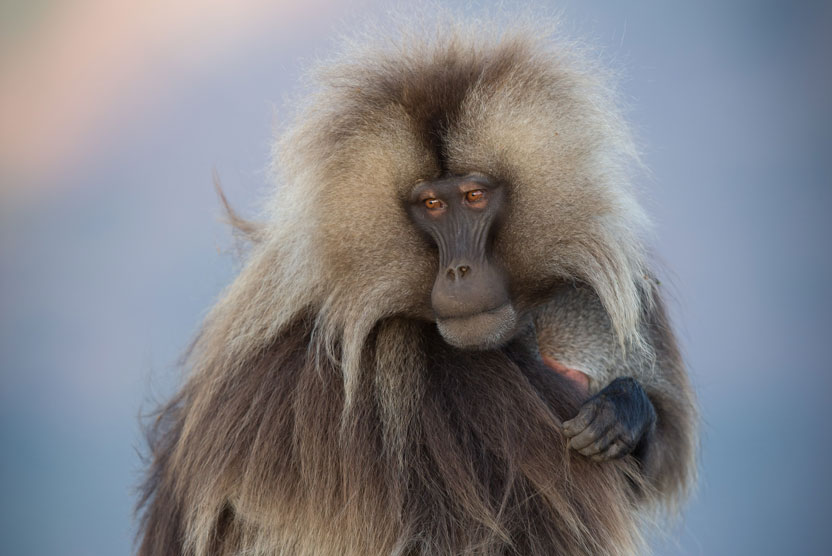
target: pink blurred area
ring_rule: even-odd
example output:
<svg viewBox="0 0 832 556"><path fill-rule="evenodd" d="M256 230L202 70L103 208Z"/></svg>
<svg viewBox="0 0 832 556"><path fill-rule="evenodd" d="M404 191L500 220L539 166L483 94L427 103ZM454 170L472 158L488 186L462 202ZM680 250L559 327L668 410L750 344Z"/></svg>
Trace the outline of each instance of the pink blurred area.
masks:
<svg viewBox="0 0 832 556"><path fill-rule="evenodd" d="M259 0L231 0L116 2L109 0L77 0L43 6L36 15L18 14L19 20L26 20L27 32L6 40L0 53L0 144L0 196L37 194L37 189L61 186L60 174L88 160L122 128L129 126L169 101L172 93L200 74L231 61L258 37L267 34L291 40L301 33L313 32L327 20L321 15L337 13L340 5L332 0L277 1Z"/></svg>

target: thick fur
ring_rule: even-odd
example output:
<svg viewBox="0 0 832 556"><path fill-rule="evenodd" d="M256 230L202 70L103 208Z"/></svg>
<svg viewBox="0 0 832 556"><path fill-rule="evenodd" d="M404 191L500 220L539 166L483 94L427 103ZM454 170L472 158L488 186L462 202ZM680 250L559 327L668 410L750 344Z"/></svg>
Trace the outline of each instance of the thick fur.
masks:
<svg viewBox="0 0 832 556"><path fill-rule="evenodd" d="M275 166L280 176L269 222L260 228L245 267L208 316L188 360L190 375L180 393L161 411L151 434L151 465L144 489L141 555L272 554L631 554L643 551L642 524L645 493L656 499L685 490L690 474L686 447L657 451L659 474L645 477L631 458L597 464L569 451L559 425L576 413L583 399L571 383L546 368L522 340L492 351L460 351L445 344L432 321L430 293L436 270L436 254L409 221L403 202L417 180L478 171L508 184L509 210L494 246L511 277L512 296L519 311L532 315L553 300L565 283L586 284L606 320L605 339L623 353L654 352L682 373L672 342L653 299L639 238L645 220L626 186L634 151L607 90L573 54L524 27L499 35L490 29L447 26L431 37L408 37L355 50L318 70L310 100L276 147ZM684 409L667 408L667 420L683 413L676 437L685 438L691 418ZM666 381L670 407L687 384L677 377Z"/></svg>

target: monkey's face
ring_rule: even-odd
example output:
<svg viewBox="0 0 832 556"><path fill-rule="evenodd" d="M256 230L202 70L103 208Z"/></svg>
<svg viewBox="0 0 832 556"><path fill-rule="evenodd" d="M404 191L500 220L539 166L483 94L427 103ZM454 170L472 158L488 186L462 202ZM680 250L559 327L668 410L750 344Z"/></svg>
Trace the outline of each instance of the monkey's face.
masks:
<svg viewBox="0 0 832 556"><path fill-rule="evenodd" d="M508 40L493 48L440 50L404 60L385 51L360 64L351 61L325 75L320 92L293 131L282 139L280 164L285 172L286 207L302 216L291 219L280 245L304 242L290 262L303 269L304 289L319 297L327 320L342 329L370 330L380 319L397 316L435 322L445 341L457 347L487 349L506 344L519 328L518 323L548 302L562 283L583 283L594 289L621 336L637 334L644 257L638 235L645 221L628 188L628 163L635 151L614 110L606 110L606 92L593 79L567 68L557 56L543 70L537 55Z"/></svg>
<svg viewBox="0 0 832 556"><path fill-rule="evenodd" d="M462 348L487 348L501 345L515 333L517 317L509 292L507 273L493 252L493 239L500 225L505 203L505 193L502 185L483 176L474 175L419 182L410 193L408 211L414 223L436 247L438 258L438 270L431 292L431 304L438 328L444 339L453 345Z"/></svg>

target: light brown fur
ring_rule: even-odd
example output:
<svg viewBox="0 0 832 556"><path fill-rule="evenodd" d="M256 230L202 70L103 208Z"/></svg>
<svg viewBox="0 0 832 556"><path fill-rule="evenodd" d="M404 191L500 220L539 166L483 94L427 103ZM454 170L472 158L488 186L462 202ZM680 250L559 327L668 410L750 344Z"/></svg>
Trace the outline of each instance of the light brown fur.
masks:
<svg viewBox="0 0 832 556"><path fill-rule="evenodd" d="M482 28L447 26L431 37L410 37L353 51L318 70L315 92L276 148L275 164L280 176L269 222L259 228L246 265L209 314L189 356L190 375L179 394L161 410L151 433L151 466L144 489L141 555L272 554L632 554L644 551L643 522L651 501L672 500L686 492L692 476L693 406L681 363L646 273L640 234L645 221L626 184L635 153L608 91L574 55L524 27L497 36ZM573 385L542 367L537 353L519 340L494 351L461 351L446 345L436 331L429 302L437 258L409 221L402 201L417 180L474 171L485 173L509 186L509 212L494 247L511 275L512 296L520 313L538 316L538 330L555 344L559 327L583 326L557 300L574 299L592 315L583 338L570 342L578 366L581 352L598 348L610 355L586 357L585 368L597 385L620 372L649 378L648 391L657 395L664 442L641 471L630 458L598 464L569 451L559 425L576 413L583 399ZM589 302L565 285L579 283Z"/></svg>

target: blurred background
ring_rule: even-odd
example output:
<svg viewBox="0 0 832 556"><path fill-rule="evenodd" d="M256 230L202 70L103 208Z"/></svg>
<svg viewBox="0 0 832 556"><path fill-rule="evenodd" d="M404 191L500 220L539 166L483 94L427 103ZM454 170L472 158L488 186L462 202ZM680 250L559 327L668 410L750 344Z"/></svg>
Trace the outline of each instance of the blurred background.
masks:
<svg viewBox="0 0 832 556"><path fill-rule="evenodd" d="M232 204L251 216L268 190L267 162L274 126L280 126L306 66L333 51L335 36L370 16L384 18L385 3L367 0L145 2L6 0L0 1L0 555L124 555L132 551L134 488L140 476L138 413L170 395L179 379L178 360L205 313L238 268L234 241L222 217L210 176L216 167ZM832 269L832 3L775 1L627 2L574 0L536 6L543 15L562 10L566 35L584 38L623 76L620 89L653 175L640 184L642 199L656 222L654 245L673 294L673 312L703 409L701 483L678 529L659 554L828 554L832 543L831 421ZM488 14L483 5L467 2L453 5L468 16ZM508 12L521 3L508 0L501 4Z"/></svg>

